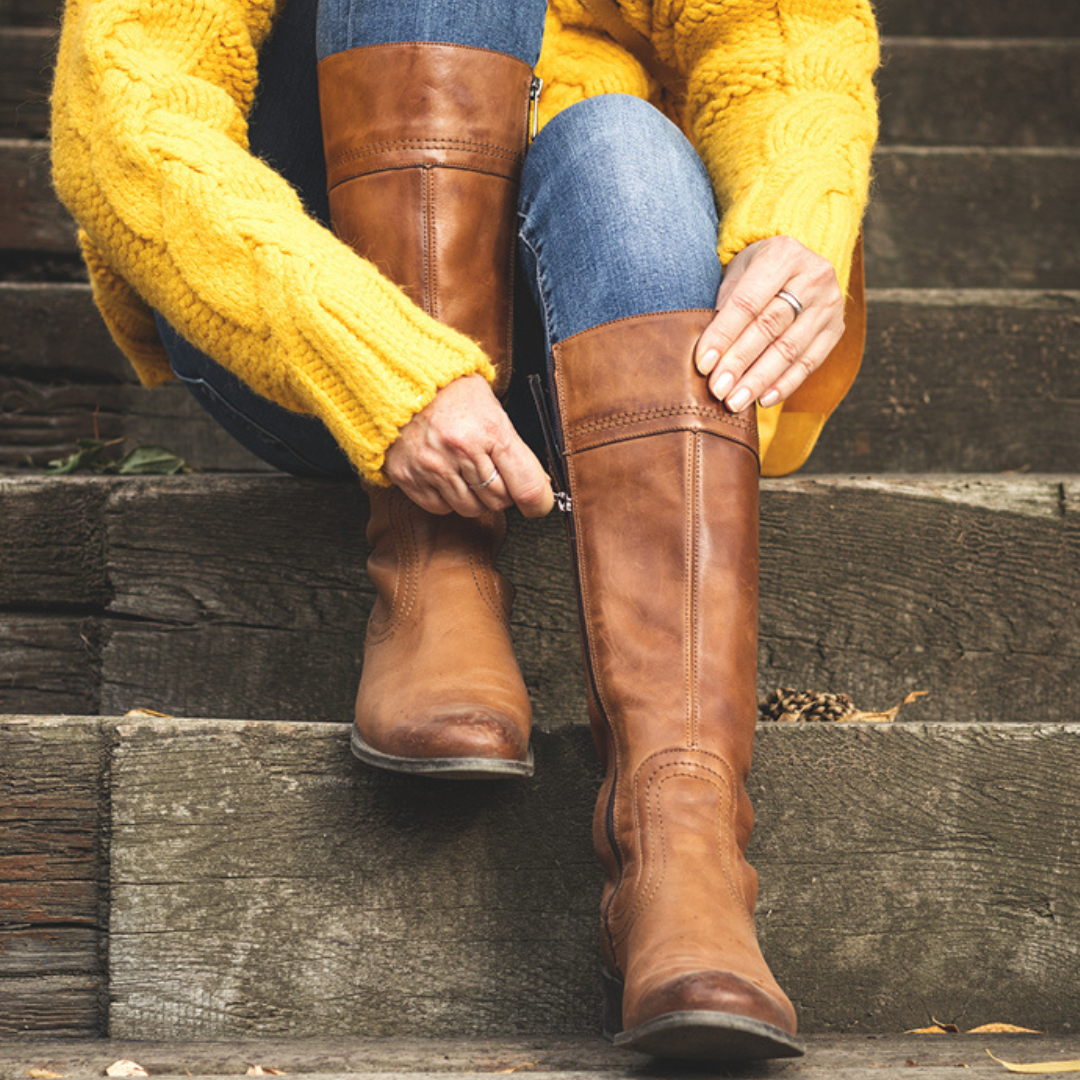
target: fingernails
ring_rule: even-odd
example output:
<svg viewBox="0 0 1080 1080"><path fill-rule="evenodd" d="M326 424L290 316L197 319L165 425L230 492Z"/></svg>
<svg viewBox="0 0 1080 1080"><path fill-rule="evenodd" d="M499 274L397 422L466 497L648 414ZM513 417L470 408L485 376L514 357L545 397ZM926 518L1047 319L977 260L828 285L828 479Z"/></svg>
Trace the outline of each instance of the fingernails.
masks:
<svg viewBox="0 0 1080 1080"><path fill-rule="evenodd" d="M700 374L707 375L712 371L719 359L719 353L715 348L711 348L697 359L697 367Z"/></svg>
<svg viewBox="0 0 1080 1080"><path fill-rule="evenodd" d="M751 391L743 387L736 392L727 403L729 408L733 412L741 412L749 403L752 396Z"/></svg>
<svg viewBox="0 0 1080 1080"><path fill-rule="evenodd" d="M722 372L715 380L712 386L712 391L714 395L718 400L722 400L731 389L735 381L732 373L728 372Z"/></svg>
<svg viewBox="0 0 1080 1080"><path fill-rule="evenodd" d="M773 405L778 401L780 396L779 391L774 389L766 393L760 400L760 405L765 408L767 408Z"/></svg>

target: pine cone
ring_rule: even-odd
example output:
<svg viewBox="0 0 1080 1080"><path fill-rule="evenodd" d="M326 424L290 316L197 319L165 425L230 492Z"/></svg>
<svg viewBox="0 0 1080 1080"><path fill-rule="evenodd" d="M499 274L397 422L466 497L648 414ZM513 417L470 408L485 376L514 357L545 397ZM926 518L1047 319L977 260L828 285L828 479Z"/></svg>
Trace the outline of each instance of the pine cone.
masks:
<svg viewBox="0 0 1080 1080"><path fill-rule="evenodd" d="M759 702L759 713L762 720L784 722L818 722L839 721L856 712L854 704L848 695L813 691L797 691L791 688L781 687L773 691Z"/></svg>

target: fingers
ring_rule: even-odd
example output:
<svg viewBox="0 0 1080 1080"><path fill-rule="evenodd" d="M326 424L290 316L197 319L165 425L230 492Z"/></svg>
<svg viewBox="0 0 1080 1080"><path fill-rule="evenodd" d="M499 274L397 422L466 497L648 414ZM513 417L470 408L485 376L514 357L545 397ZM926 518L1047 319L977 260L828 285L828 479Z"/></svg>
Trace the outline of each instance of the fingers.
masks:
<svg viewBox="0 0 1080 1080"><path fill-rule="evenodd" d="M832 264L789 237L775 237L748 246L730 262L717 297L717 314L701 336L694 352L697 369L708 377L711 394L738 413L756 401L767 407L789 397L826 359L843 332L843 300ZM797 302L790 302L779 293L786 291Z"/></svg>
<svg viewBox="0 0 1080 1080"><path fill-rule="evenodd" d="M551 486L542 466L518 435L485 380L478 377L464 377L449 384L402 428L386 455L385 472L413 501L431 513L456 513L472 518L488 510L503 510L516 503L526 516L543 516L553 505Z"/></svg>
<svg viewBox="0 0 1080 1080"><path fill-rule="evenodd" d="M542 517L550 512L554 504L554 497L550 479L536 457L516 432L511 427L512 437L495 450L492 455L499 469L501 479L510 498L526 517Z"/></svg>

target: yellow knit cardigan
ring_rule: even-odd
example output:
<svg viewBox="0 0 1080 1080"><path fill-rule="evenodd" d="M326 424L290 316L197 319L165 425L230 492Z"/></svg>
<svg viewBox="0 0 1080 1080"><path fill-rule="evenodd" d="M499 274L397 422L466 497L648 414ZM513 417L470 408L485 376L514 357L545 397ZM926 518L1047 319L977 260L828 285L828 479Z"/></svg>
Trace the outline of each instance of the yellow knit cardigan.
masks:
<svg viewBox="0 0 1080 1080"><path fill-rule="evenodd" d="M425 315L400 290L305 214L297 195L282 178L247 152L247 119L256 89L257 54L286 0L67 0L53 98L53 165L56 190L76 218L97 304L114 337L148 387L173 377L150 311L155 307L185 336L260 393L291 410L320 416L363 477L381 484L384 453L402 426L448 382L467 373L495 374L478 345ZM833 262L845 290L867 193L877 114L871 77L878 63L878 38L869 0L620 0L624 17L687 82L678 117L708 167L723 212L718 256L725 263L747 244L772 235L789 234ZM617 91L658 100L658 88L632 56L601 31L579 0L550 0L539 74L544 80L539 122L591 95ZM773 476L798 468L854 374L859 356L851 350L829 360L799 396L762 413L763 471Z"/></svg>

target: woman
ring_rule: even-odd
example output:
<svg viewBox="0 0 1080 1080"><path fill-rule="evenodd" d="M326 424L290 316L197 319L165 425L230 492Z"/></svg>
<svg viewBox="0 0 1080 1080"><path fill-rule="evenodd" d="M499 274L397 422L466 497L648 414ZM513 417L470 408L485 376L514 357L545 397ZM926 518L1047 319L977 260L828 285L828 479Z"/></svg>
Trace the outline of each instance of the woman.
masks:
<svg viewBox="0 0 1080 1080"><path fill-rule="evenodd" d="M149 387L178 374L216 417L266 460L299 474L359 475L371 486L370 573L376 588L352 742L358 757L387 769L450 777L529 775L530 706L508 635L510 589L494 568L508 506L542 516L558 497L574 546L593 731L606 770L593 835L606 874L601 929L609 1034L631 1049L716 1060L801 1054L794 1011L758 950L752 922L757 877L743 858L753 819L745 790L755 723L758 462L772 475L801 465L858 363L842 318L875 139L876 30L867 0L753 2L544 0L287 0L68 0L54 95L55 182L78 221L98 304L116 339ZM551 428L550 478L528 443L523 374L547 369L552 394L536 393L541 423Z"/></svg>

